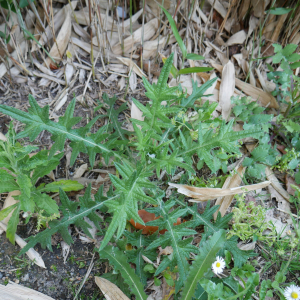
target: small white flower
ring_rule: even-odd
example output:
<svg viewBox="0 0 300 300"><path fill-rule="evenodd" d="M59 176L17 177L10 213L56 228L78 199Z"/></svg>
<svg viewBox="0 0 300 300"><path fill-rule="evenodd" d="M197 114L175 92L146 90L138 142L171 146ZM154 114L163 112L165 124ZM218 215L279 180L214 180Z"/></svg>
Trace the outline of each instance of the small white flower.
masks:
<svg viewBox="0 0 300 300"><path fill-rule="evenodd" d="M220 274L222 273L224 268L225 268L225 262L223 258L218 256L216 259L216 260L212 265L212 269L215 274Z"/></svg>
<svg viewBox="0 0 300 300"><path fill-rule="evenodd" d="M300 298L300 287L299 287L295 285L290 285L292 286L287 287L284 292L284 295L287 300L299 300Z"/></svg>

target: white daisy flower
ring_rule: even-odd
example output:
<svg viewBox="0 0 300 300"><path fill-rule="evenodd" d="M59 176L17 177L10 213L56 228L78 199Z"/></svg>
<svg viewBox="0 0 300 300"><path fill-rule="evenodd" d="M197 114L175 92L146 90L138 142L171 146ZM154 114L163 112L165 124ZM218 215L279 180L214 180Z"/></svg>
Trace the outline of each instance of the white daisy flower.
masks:
<svg viewBox="0 0 300 300"><path fill-rule="evenodd" d="M216 260L212 265L212 269L215 274L220 274L222 273L224 268L225 268L225 262L223 258L218 256L216 259Z"/></svg>
<svg viewBox="0 0 300 300"><path fill-rule="evenodd" d="M287 300L300 300L300 287L299 287L295 285L292 285L288 287L284 290L284 295Z"/></svg>

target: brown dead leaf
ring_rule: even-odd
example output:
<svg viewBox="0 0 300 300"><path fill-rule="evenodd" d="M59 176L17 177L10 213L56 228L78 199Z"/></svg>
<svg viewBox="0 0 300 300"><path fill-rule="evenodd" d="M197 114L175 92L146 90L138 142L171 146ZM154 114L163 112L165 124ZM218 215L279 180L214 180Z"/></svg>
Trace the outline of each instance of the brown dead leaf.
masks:
<svg viewBox="0 0 300 300"><path fill-rule="evenodd" d="M220 105L222 109L222 115L224 120L228 120L229 117L231 112L231 97L233 96L235 88L235 71L233 63L231 61L227 61L229 62L224 66L222 73L222 80L220 85L219 100Z"/></svg>
<svg viewBox="0 0 300 300"><path fill-rule="evenodd" d="M66 6L64 9L64 21L56 39L56 43L54 43L49 53L50 56L56 60L56 62L60 61L63 57L65 51L68 45L70 37L71 37L71 11L70 7ZM48 58L47 56L46 63L48 67L51 63L52 61L49 56Z"/></svg>
<svg viewBox="0 0 300 300"><path fill-rule="evenodd" d="M88 168L88 164L84 164L82 165L78 168L76 170L73 176L73 179L82 177L82 175L86 172Z"/></svg>
<svg viewBox="0 0 300 300"><path fill-rule="evenodd" d="M124 64L129 67L129 69L134 71L136 74L142 78L143 77L147 77L145 73L134 63L131 59L123 57L117 57L117 59L121 61Z"/></svg>
<svg viewBox="0 0 300 300"><path fill-rule="evenodd" d="M279 192L283 197L286 201L289 201L290 196L288 192L284 189L283 188L278 180L275 175L273 171L268 167L266 167L265 171L267 179L270 181L275 190Z"/></svg>
<svg viewBox="0 0 300 300"><path fill-rule="evenodd" d="M264 182L256 184L238 187L228 188L224 189L218 188L200 188L181 184L167 183L171 186L177 188L179 193L186 195L186 196L194 198L196 200L189 199L190 202L194 202L211 200L216 198L225 196L238 194L253 190L255 190L266 187L272 183L269 181L264 181Z"/></svg>
<svg viewBox="0 0 300 300"><path fill-rule="evenodd" d="M111 48L114 54L118 55L122 55L123 51L127 56L131 51L136 49L136 45L134 44L140 43L142 36L142 32L143 32L142 28L138 28L132 35L128 37L124 40L124 41L122 46L121 43L119 43ZM144 27L144 33L143 38L145 42L149 40L152 36L153 37L157 30L159 25L159 20L156 18L148 22Z"/></svg>
<svg viewBox="0 0 300 300"><path fill-rule="evenodd" d="M278 209L279 209L286 212L290 212L290 203L284 199L282 195L271 185L269 185L268 188L269 194L270 192L271 199L275 199L278 203Z"/></svg>
<svg viewBox="0 0 300 300"><path fill-rule="evenodd" d="M116 285L107 280L107 279L95 276L95 282L102 292L104 296L107 300L130 300Z"/></svg>
<svg viewBox="0 0 300 300"><path fill-rule="evenodd" d="M26 299L35 300L54 300L54 299L44 294L34 290L12 282L8 282L10 283L5 286L6 285L0 285L0 288L1 300L28 300Z"/></svg>
<svg viewBox="0 0 300 300"><path fill-rule="evenodd" d="M286 181L287 191L289 194L294 196L295 194L295 189L292 188L291 185L294 185L300 188L300 185L296 183L295 179L292 177L288 175L286 175L286 179L285 177Z"/></svg>
<svg viewBox="0 0 300 300"><path fill-rule="evenodd" d="M137 222L135 222L132 218L129 222L137 229L139 230L143 229L142 234L152 234L158 230L158 226L151 226L143 225ZM161 217L156 217L154 213L150 213L145 210L141 209L143 210L139 210L138 213L142 220L146 223L160 218ZM177 223L174 223L174 226L177 225L181 224L181 218L177 218ZM168 230L164 229L162 230L160 230L159 233L162 234L166 232Z"/></svg>
<svg viewBox="0 0 300 300"><path fill-rule="evenodd" d="M243 44L246 39L247 35L245 31L243 30L240 31L231 36L226 43L226 46L229 46L239 44Z"/></svg>
<svg viewBox="0 0 300 300"><path fill-rule="evenodd" d="M6 136L2 133L0 131L0 140L4 141L8 141L7 140Z"/></svg>
<svg viewBox="0 0 300 300"><path fill-rule="evenodd" d="M245 172L246 168L238 164L235 169L236 170L236 174L235 174L231 177L227 177L224 183L222 188L225 189L238 187L241 184L243 176ZM221 216L224 216L232 201L234 197L234 195L227 195L229 196L219 197L216 202L215 205L220 205L220 207L214 214L214 219L216 220L219 210L221 214Z"/></svg>
<svg viewBox="0 0 300 300"><path fill-rule="evenodd" d="M276 100L271 94L264 91L260 89L242 81L237 78L235 78L235 83L236 87L243 91L243 93L252 97L253 101L257 100L262 103L263 106L266 106L272 108L279 108L279 106ZM222 72L223 68L223 66L217 64L213 62L210 64L220 72Z"/></svg>

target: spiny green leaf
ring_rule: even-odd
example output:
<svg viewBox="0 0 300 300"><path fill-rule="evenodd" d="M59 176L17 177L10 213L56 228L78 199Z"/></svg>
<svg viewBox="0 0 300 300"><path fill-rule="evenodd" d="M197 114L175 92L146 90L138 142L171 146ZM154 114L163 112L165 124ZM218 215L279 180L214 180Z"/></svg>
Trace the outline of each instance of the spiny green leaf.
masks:
<svg viewBox="0 0 300 300"><path fill-rule="evenodd" d="M140 281L139 277L135 274L133 269L132 269L127 261L127 258L125 254L117 248L115 247L110 246L106 246L105 248L100 251L99 252L100 257L103 259L108 259L110 263L114 266L114 269L120 272L124 280L129 286L131 290L134 294L136 297L136 299L142 300L146 300L147 296L144 291L142 283Z"/></svg>
<svg viewBox="0 0 300 300"><path fill-rule="evenodd" d="M214 78L206 82L202 85L199 88L196 81L192 81L193 89L192 94L187 98L183 98L182 103L181 101L181 106L186 107L193 107L195 101L200 99L204 94L207 89L212 86L217 79L217 77Z"/></svg>
<svg viewBox="0 0 300 300"><path fill-rule="evenodd" d="M62 204L60 207L63 217L59 220L50 221L48 228L34 236L28 237L28 243L21 251L19 255L23 254L38 243L40 243L43 248L47 247L52 252L51 236L58 232L61 234L65 242L69 244L73 243L73 240L71 236L68 231L68 225L74 224L80 228L89 236L90 236L88 229L90 225L84 221L83 217L87 217L91 220L98 222L102 220L95 214L95 210L102 209L107 198L102 195L103 191L103 187L99 189L93 200L90 195L91 193L91 186L89 185L83 197L80 197L80 202L74 202L70 201L64 191L60 190L60 199ZM110 197L111 200L117 197Z"/></svg>
<svg viewBox="0 0 300 300"><path fill-rule="evenodd" d="M144 285L147 283L147 278L149 277L149 273L145 272L144 268L146 264L142 256L144 256L153 261L157 258L156 249L150 250L144 249L152 242L157 238L157 233L149 236L143 235L141 230L137 232L132 232L124 231L124 235L125 235L127 239L127 243L137 248L135 249L125 251L128 257L128 261L135 264L135 272L136 274Z"/></svg>
<svg viewBox="0 0 300 300"><path fill-rule="evenodd" d="M186 278L187 274L188 263L187 259L189 258L191 252L197 253L198 251L197 247L191 245L189 239L187 242L186 240L182 241L182 236L192 235L197 232L187 227L194 226L194 222L186 222L179 225L174 226L177 222L177 218L185 214L187 210L178 208L169 213L170 206L171 208L174 204L174 201L170 200L165 205L162 200L157 208L152 208L146 210L160 216L162 217L152 222L147 222L147 226L159 226L159 230L166 229L168 230L157 239L150 244L147 249L149 250L160 246L163 248L169 245L171 245L173 249L173 254L172 263L173 267L177 265L180 277L177 283L177 290L182 286L183 282Z"/></svg>
<svg viewBox="0 0 300 300"><path fill-rule="evenodd" d="M198 134L198 141L192 143L192 148L180 152L179 155L183 157L197 153L199 158L204 160L213 173L217 171L213 162L214 160L219 159L212 156L211 151L213 149L219 147L223 148L226 152L231 153L239 153L238 141L243 138L251 136L252 137L259 137L262 133L261 128L257 129L245 130L237 132L232 130L233 120L231 120L228 124L222 123L218 133L214 133L212 129L203 132L202 125L203 124L199 123Z"/></svg>
<svg viewBox="0 0 300 300"><path fill-rule="evenodd" d="M101 115L101 117L107 117L116 131L116 135L122 139L122 140L127 141L127 139L124 135L129 133L125 130L121 128L121 123L120 123L118 118L119 114L125 110L126 110L128 104L124 103L117 109L115 109L115 104L117 100L117 96L113 96L111 99L105 92L103 95L104 104L105 102L109 108L107 110L107 114L105 115Z"/></svg>
<svg viewBox="0 0 300 300"><path fill-rule="evenodd" d="M96 153L102 153L107 161L109 157L114 155L115 157L122 158L119 154L111 151L112 145L108 142L106 145L99 142L103 140L101 128L96 134L91 134L88 132L96 119L93 120L85 126L78 129L71 129L66 123L67 119L60 118L58 123L54 122L49 119L49 106L47 106L40 108L35 99L30 94L29 99L30 106L28 109L28 113L24 112L12 107L4 105L0 105L0 111L26 124L24 131L18 134L17 138L29 136L31 141L35 139L41 131L46 130L52 134L52 138L55 142L51 149L63 151L64 141L67 138L73 142L72 147L76 144L77 148L75 150L76 153L82 152L86 153L92 149L94 154L89 156L90 163L93 167ZM72 111L75 100L74 98L71 103L70 113ZM52 150L50 154L54 155L54 150ZM76 122L72 120L72 123ZM69 117L69 110L68 115Z"/></svg>

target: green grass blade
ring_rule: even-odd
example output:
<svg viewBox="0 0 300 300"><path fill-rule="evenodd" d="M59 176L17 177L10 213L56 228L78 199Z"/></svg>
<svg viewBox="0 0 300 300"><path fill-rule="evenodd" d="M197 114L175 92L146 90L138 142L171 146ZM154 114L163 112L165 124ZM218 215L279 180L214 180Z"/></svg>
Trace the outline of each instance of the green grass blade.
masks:
<svg viewBox="0 0 300 300"><path fill-rule="evenodd" d="M180 36L178 31L174 20L170 13L164 8L161 6L160 6L162 10L163 10L167 17L171 27L172 31L177 42L182 52L183 58L183 62L187 56L187 50L185 45L183 41Z"/></svg>
<svg viewBox="0 0 300 300"><path fill-rule="evenodd" d="M213 68L209 67L192 67L190 68L185 68L178 71L179 75L186 74L196 73L201 72L205 72L213 70Z"/></svg>

